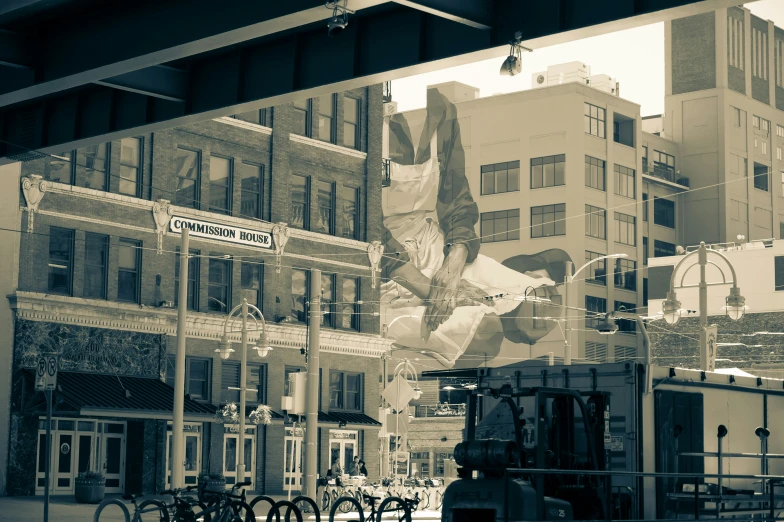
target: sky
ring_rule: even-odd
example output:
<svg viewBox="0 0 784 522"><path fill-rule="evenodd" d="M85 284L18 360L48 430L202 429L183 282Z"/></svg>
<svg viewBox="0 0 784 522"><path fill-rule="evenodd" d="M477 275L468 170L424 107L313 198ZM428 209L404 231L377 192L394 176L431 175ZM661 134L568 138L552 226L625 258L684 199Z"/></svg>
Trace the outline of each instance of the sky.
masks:
<svg viewBox="0 0 784 522"><path fill-rule="evenodd" d="M646 26L539 49L531 53L523 53L523 64L522 73L514 77L499 76L499 70L502 60L494 59L414 76L392 82L393 99L398 103L398 110L402 111L425 107L426 86L451 81L458 81L479 88L481 97L530 89L532 72L545 71L549 65L579 61L591 67L591 74L608 74L620 83L620 97L640 104L642 116L662 114L664 105L664 23L658 23ZM784 27L784 0L760 0L746 5L753 14L767 20L772 20L778 27Z"/></svg>

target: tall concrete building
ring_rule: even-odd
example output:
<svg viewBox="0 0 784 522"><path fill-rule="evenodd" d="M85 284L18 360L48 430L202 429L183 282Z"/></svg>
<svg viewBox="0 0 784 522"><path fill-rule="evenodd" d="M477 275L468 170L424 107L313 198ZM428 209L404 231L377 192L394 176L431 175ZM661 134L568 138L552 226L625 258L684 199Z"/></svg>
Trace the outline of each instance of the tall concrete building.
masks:
<svg viewBox="0 0 784 522"><path fill-rule="evenodd" d="M686 246L705 242L734 242L741 234L746 240L781 238L784 231L784 162L782 156L784 142L784 30L755 16L746 8L739 6L665 22L665 82L666 92L663 134L680 146L680 165L676 168L689 178L692 191L682 197L683 219L680 226Z"/></svg>
<svg viewBox="0 0 784 522"><path fill-rule="evenodd" d="M585 66L575 61L574 71L558 69L554 74L541 73L547 84L531 90L480 98L477 88L455 82L433 86L455 106L465 161L465 175L479 214L475 230L481 244L480 253L512 267L521 254L556 265L570 259L576 268L599 256L625 253L625 258L598 261L579 273L569 287L569 306L596 313L617 309L638 310L644 308L647 283L644 267L647 257L672 254L681 240L675 226L681 220L674 195L687 189L689 180L677 173L678 145L659 135L644 132L639 104L617 97L617 83L602 76L589 77ZM601 336L592 329L596 322L580 310L571 311L569 323L552 321L562 317L562 308L541 302L529 305L525 328L529 342L516 343L505 340L496 360L473 359L473 364L507 364L513 360L549 355L563 357L566 337L571 338L573 356L603 361L624 360L635 357L641 345L630 322L614 337ZM558 284L558 295L540 294L555 303L564 303L563 269L549 272ZM424 109L401 114L413 125L427 117ZM595 85L587 85L589 78L603 79ZM535 263L526 264L533 271Z"/></svg>

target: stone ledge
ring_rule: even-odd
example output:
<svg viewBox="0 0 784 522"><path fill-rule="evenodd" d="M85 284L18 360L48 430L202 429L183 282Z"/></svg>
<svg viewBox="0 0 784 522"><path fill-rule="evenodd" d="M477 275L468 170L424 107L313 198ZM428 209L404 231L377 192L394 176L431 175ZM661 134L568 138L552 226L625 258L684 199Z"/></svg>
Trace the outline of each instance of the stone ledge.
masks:
<svg viewBox="0 0 784 522"><path fill-rule="evenodd" d="M290 141L296 142L312 146L333 152L335 152L365 160L367 159L367 153L358 150L345 147L323 141L292 133L289 134Z"/></svg>

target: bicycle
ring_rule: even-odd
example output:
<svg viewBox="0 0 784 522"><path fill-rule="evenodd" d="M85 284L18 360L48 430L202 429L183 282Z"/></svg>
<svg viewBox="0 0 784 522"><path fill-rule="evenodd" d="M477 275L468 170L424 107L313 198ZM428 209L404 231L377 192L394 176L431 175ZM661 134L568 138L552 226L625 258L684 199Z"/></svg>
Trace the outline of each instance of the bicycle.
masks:
<svg viewBox="0 0 784 522"><path fill-rule="evenodd" d="M161 501L153 499L145 501L138 505L136 502L139 496L131 494L120 497L125 501L130 501L134 508L133 521L142 520L141 515L147 513L151 515L144 518L151 521L156 519L162 522L169 522L169 514L166 504ZM100 515L107 507L112 506L119 507L123 514L125 522L131 522L131 516L125 502L114 498L103 500L97 507L93 519L94 522L100 522Z"/></svg>
<svg viewBox="0 0 784 522"><path fill-rule="evenodd" d="M240 487L250 486L250 482L241 482L233 485L230 490L218 492L204 490L201 495L207 500L206 508L198 512L194 512L191 505L179 496L180 490L165 490L162 494L171 494L174 499L174 516L171 522L195 522L201 519L205 522L211 522L213 513L215 517L214 522L255 522L256 518L252 508L243 500L245 496L244 491L239 495L233 495L234 490Z"/></svg>

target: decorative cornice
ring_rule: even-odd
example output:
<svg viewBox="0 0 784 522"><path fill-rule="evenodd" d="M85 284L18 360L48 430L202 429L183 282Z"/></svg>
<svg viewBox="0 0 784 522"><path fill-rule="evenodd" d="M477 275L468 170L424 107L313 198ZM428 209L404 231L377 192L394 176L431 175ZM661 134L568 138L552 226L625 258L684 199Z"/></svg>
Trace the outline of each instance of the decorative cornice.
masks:
<svg viewBox="0 0 784 522"><path fill-rule="evenodd" d="M131 304L21 291L7 296L17 318L33 321L51 322L164 335L176 335L177 310L140 306ZM374 335L327 329L321 329L321 350L330 353L378 358L388 352L394 341ZM187 316L186 337L220 340L226 315L189 312ZM300 349L306 346L307 334L304 325L267 324L267 339L273 347L280 348ZM241 342L240 332L233 332L228 338L235 342ZM251 332L249 338L254 341L259 337L259 333Z"/></svg>
<svg viewBox="0 0 784 522"><path fill-rule="evenodd" d="M367 153L353 149L311 138L292 133L290 133L290 141L296 142L324 149L330 151L339 153L361 159L366 160L367 156Z"/></svg>
<svg viewBox="0 0 784 522"><path fill-rule="evenodd" d="M233 118L227 117L221 117L213 120L214 121L230 125L255 132L268 135L272 134L273 130L272 128L256 124Z"/></svg>

